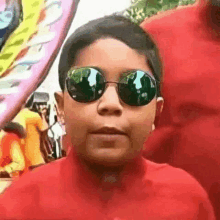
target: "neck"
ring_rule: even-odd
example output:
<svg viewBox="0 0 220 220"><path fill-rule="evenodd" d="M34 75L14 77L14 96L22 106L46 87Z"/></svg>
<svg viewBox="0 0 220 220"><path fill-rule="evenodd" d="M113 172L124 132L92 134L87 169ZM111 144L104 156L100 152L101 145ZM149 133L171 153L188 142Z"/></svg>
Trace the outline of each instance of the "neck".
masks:
<svg viewBox="0 0 220 220"><path fill-rule="evenodd" d="M113 185L117 185L117 183L119 183L123 172L127 164L123 164L119 166L107 166L100 164L95 164L88 161L86 161L82 159L80 159L80 162L84 168L96 178L101 185L108 185L109 183Z"/></svg>
<svg viewBox="0 0 220 220"><path fill-rule="evenodd" d="M91 178L88 179L90 183L90 184L94 184L95 189L96 188L98 193L103 204L104 205L109 202L109 201L112 197L114 195L115 191L123 191L124 187L123 186L123 173L126 168L126 164L119 166L115 167L111 167L93 163L79 159L79 161L81 166ZM90 181L93 180L92 182Z"/></svg>
<svg viewBox="0 0 220 220"><path fill-rule="evenodd" d="M141 169L143 166L142 154L141 153L135 157L125 160L127 159L122 160L125 162L116 162L113 164L102 164L95 161L91 161L84 158L79 155L75 152L74 148L72 148L70 152L71 153L73 157L73 161L77 161L77 163L83 170L92 175L101 182L102 182L103 178L105 179L105 177L109 175L112 176L114 175L116 179L120 181L122 176L124 176L124 173L130 171L128 172L132 175L138 175L143 173L143 169Z"/></svg>
<svg viewBox="0 0 220 220"><path fill-rule="evenodd" d="M74 147L68 153L67 159L72 164L68 164L68 167L73 167L76 174L72 177L71 171L68 175L70 175L70 178L74 178L76 181L77 186L83 194L87 195L90 194L91 198L94 198L91 192L91 189L99 194L100 198L104 205L109 201L116 192L121 192L119 193L126 194L132 188L140 187L141 181L146 172L146 168L145 163L141 155L138 156L132 160L122 165L115 166L113 167L101 165L86 161L82 158L75 152ZM71 184L71 180L69 183Z"/></svg>

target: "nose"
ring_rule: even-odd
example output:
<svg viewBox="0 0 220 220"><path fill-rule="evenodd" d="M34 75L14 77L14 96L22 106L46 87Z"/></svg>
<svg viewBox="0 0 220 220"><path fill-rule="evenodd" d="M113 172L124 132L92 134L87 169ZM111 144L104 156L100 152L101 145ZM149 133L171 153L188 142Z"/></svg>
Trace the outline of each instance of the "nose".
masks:
<svg viewBox="0 0 220 220"><path fill-rule="evenodd" d="M107 87L104 93L100 99L99 101L98 108L98 112L99 114L104 116L105 115L111 115L120 116L122 113L123 108L116 89L116 85L107 85Z"/></svg>

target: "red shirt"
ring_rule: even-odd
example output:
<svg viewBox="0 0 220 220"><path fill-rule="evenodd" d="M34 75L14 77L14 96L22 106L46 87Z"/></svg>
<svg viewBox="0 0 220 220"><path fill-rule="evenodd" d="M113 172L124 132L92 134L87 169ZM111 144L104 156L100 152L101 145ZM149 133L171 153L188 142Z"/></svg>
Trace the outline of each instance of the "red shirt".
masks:
<svg viewBox="0 0 220 220"><path fill-rule="evenodd" d="M161 122L150 139L145 143L145 157L156 162L167 163L185 170L194 176L203 186L207 191L214 206L217 219L220 219L220 132L220 47L220 25L218 28L213 24L210 14L211 8L207 5L198 4L194 6L172 12L166 12L160 16L156 16L152 19L146 20L140 25L149 32L157 43L161 54L164 67L163 94L165 101L163 112L161 118ZM219 12L212 15L213 19L218 16Z"/></svg>
<svg viewBox="0 0 220 220"><path fill-rule="evenodd" d="M11 148L12 144L14 141L19 142L19 138L16 134L10 133L8 133L4 135L0 141L0 167L3 167L12 162L11 153Z"/></svg>
<svg viewBox="0 0 220 220"><path fill-rule="evenodd" d="M40 219L45 220L54 219L95 220L159 220L164 219L175 220L179 219L184 220L214 220L213 211L206 194L197 181L184 171L170 166L166 164L159 165L144 159L142 157L129 164L123 172L121 179L120 184L114 186L110 183L104 186L98 180L98 179L81 166L72 150L67 157L43 166L35 170L24 175L5 192L0 200L0 220L9 219Z"/></svg>

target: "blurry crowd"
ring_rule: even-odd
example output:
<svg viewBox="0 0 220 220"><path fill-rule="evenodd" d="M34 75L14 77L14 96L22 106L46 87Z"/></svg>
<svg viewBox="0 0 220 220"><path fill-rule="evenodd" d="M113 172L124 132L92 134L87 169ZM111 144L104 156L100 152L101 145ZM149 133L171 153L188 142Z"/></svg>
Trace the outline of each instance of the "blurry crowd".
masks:
<svg viewBox="0 0 220 220"><path fill-rule="evenodd" d="M50 103L50 98L48 93L34 92L13 120L4 126L0 133L0 178L8 178L17 177L28 171L60 158L66 156L66 152L62 146L63 137L65 134L63 123L59 116L56 103Z"/></svg>

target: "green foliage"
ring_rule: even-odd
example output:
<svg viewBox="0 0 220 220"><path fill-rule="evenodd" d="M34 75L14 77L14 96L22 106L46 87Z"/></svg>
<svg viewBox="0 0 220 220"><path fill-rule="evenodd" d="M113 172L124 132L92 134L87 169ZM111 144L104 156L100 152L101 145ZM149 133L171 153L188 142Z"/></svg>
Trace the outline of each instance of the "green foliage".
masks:
<svg viewBox="0 0 220 220"><path fill-rule="evenodd" d="M74 70L68 72L68 77L75 81L77 83L81 82L83 77L87 77L86 78L90 75L90 68L89 70L86 66L85 68L82 68Z"/></svg>
<svg viewBox="0 0 220 220"><path fill-rule="evenodd" d="M128 9L125 11L124 15L129 18L134 22L139 24L147 17L151 17L151 16L156 14L161 11L164 11L172 9L178 6L192 4L196 3L195 2L195 0L132 0L132 6Z"/></svg>

